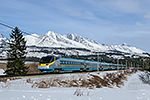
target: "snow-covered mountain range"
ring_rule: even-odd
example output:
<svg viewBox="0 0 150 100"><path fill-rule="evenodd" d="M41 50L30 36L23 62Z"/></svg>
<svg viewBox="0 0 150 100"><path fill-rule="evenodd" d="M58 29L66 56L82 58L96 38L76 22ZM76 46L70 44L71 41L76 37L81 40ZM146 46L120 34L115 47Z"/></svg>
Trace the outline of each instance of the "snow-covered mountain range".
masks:
<svg viewBox="0 0 150 100"><path fill-rule="evenodd" d="M0 46L5 46L7 44L7 40L9 39L5 38L1 33L0 35Z"/></svg>
<svg viewBox="0 0 150 100"><path fill-rule="evenodd" d="M51 55L51 54L55 55L64 56L69 55L67 56L77 55L77 53L81 56L88 56L93 57L91 56L96 56L96 53L99 52L100 54L101 55L109 57L117 58L122 59L120 58L131 57L147 57L148 55L142 50L132 46L130 46L125 43L121 45L103 45L97 42L90 39L85 38L76 34L72 34L70 33L66 35L61 35L52 31L50 31L43 35L39 35L35 34L29 35L24 36L27 42L27 46L28 46L27 50L28 52L27 56L30 57L37 57L41 58L42 56ZM0 55L1 57L5 57L6 52L5 54L7 47L8 49L7 43L8 39L6 39L1 33L0 38L0 44L1 48L0 51Z"/></svg>

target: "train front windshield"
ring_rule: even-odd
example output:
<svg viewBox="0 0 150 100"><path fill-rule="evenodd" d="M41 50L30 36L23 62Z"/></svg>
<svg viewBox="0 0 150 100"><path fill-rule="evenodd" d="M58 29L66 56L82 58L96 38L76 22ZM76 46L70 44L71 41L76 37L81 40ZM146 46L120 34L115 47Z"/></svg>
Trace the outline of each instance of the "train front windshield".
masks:
<svg viewBox="0 0 150 100"><path fill-rule="evenodd" d="M54 61L54 57L42 57L39 63L49 63Z"/></svg>

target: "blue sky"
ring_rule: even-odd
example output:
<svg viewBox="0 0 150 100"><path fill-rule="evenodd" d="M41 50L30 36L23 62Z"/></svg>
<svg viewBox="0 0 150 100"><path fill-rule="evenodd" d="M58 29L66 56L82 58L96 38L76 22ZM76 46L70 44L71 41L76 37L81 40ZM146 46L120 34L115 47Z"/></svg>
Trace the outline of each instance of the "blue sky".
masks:
<svg viewBox="0 0 150 100"><path fill-rule="evenodd" d="M150 53L150 0L0 0L0 21L10 25L14 27L17 26L23 30L28 32L31 34L35 33L41 35L46 33L51 30L62 35L64 34L73 33L96 41L102 44L115 45L126 43L132 46L135 46L149 53ZM9 33L10 35L11 30L5 27L0 25L0 33L9 38Z"/></svg>

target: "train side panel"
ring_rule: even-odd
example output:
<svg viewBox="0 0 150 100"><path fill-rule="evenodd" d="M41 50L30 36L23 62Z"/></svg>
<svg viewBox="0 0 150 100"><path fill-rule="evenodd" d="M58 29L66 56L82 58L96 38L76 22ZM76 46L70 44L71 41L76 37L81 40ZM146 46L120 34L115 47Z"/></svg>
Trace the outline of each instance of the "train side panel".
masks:
<svg viewBox="0 0 150 100"><path fill-rule="evenodd" d="M38 70L40 70L44 73L57 72L65 72L80 71L89 71L104 70L110 70L121 69L125 69L126 66L121 64L116 64L101 62L97 63L96 61L83 60L79 59L65 58L60 58L56 59L56 57L50 56L51 58L49 62L43 63L39 63L38 66Z"/></svg>
<svg viewBox="0 0 150 100"><path fill-rule="evenodd" d="M66 72L70 71L68 72L73 71L83 71L85 67L84 68L83 60L79 60L66 58L60 58L58 59L52 63L44 64L40 64L40 67L38 67L38 70L40 70L44 73L55 72Z"/></svg>
<svg viewBox="0 0 150 100"><path fill-rule="evenodd" d="M100 70L98 68L100 68L100 64L98 62L98 65L96 61L86 61L86 71L93 71ZM98 66L99 67L97 67L97 66Z"/></svg>
<svg viewBox="0 0 150 100"><path fill-rule="evenodd" d="M83 60L79 60L66 58L63 58L59 59L59 67L63 69L60 71L80 71L84 70L84 67Z"/></svg>

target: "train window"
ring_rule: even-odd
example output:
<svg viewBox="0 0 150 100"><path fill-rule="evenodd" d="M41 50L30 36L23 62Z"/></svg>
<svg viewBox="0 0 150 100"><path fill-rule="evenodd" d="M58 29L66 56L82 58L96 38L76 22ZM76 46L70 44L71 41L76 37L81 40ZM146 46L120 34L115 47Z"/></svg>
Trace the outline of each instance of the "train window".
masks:
<svg viewBox="0 0 150 100"><path fill-rule="evenodd" d="M49 63L54 61L54 57L46 56L48 57L42 57L40 61L40 63Z"/></svg>
<svg viewBox="0 0 150 100"><path fill-rule="evenodd" d="M78 62L66 61L61 62L64 64L72 64L77 65L84 64L82 62Z"/></svg>
<svg viewBox="0 0 150 100"><path fill-rule="evenodd" d="M69 61L60 61L60 64L71 64L71 62Z"/></svg>
<svg viewBox="0 0 150 100"><path fill-rule="evenodd" d="M61 61L60 64L63 64L63 61Z"/></svg>
<svg viewBox="0 0 150 100"><path fill-rule="evenodd" d="M67 63L70 64L70 62Z"/></svg>

